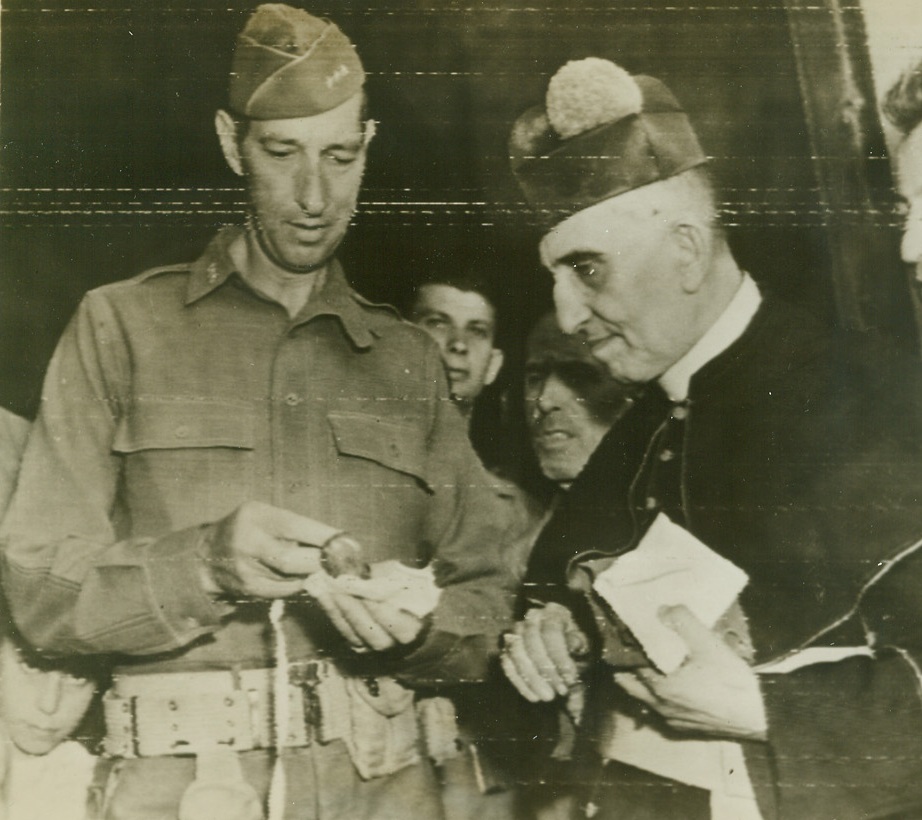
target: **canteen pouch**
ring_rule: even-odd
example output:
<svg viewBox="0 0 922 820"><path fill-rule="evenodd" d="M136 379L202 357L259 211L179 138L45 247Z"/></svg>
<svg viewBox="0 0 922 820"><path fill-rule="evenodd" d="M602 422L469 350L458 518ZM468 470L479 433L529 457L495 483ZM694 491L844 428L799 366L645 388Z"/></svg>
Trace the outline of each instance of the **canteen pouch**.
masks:
<svg viewBox="0 0 922 820"><path fill-rule="evenodd" d="M421 761L420 740L413 693L390 677L367 678L343 678L349 719L342 736L356 770L364 780L392 774L407 766ZM321 713L325 710L321 700ZM317 692L322 699L323 693Z"/></svg>

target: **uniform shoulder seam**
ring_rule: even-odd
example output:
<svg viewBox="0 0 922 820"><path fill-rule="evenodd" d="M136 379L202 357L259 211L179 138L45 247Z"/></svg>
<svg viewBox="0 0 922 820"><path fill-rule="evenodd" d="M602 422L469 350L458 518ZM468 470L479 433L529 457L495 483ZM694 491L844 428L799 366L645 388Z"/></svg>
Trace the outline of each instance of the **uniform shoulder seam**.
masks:
<svg viewBox="0 0 922 820"><path fill-rule="evenodd" d="M129 288L141 284L154 277L170 273L191 273L191 265L188 263L177 264L153 267L130 277L105 284L93 289L92 292L125 288Z"/></svg>

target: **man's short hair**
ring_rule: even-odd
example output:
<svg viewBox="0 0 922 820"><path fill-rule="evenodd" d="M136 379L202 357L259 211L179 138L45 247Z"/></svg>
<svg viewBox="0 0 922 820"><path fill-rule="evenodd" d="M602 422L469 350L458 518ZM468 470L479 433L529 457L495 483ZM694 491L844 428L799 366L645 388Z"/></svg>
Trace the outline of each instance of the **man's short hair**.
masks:
<svg viewBox="0 0 922 820"><path fill-rule="evenodd" d="M451 287L463 292L473 292L481 296L496 310L496 298L493 284L489 277L475 266L456 270L450 268L441 270L429 270L422 274L413 287L414 301L418 296L419 292L424 286L439 285Z"/></svg>
<svg viewBox="0 0 922 820"><path fill-rule="evenodd" d="M451 287L463 292L472 292L478 294L493 308L494 316L497 322L500 314L500 302L496 279L496 257L488 250L476 253L460 251L450 246L445 246L433 251L422 260L418 273L412 280L406 298L401 300L405 315L410 316L415 308L421 289L426 286L441 285Z"/></svg>
<svg viewBox="0 0 922 820"><path fill-rule="evenodd" d="M922 60L904 71L899 78L886 93L882 105L882 110L887 119L899 130L904 134L908 134L922 122Z"/></svg>

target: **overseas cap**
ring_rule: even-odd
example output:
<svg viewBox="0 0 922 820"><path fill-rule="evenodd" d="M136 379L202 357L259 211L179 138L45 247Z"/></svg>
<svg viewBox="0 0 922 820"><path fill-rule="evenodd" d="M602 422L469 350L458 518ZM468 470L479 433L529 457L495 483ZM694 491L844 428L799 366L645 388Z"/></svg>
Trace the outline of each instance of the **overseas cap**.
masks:
<svg viewBox="0 0 922 820"><path fill-rule="evenodd" d="M282 4L264 4L257 7L237 39L230 78L229 107L236 114L254 119L281 119L313 116L335 108L359 92L364 82L365 73L353 45L334 23L313 16L305 11Z"/></svg>
<svg viewBox="0 0 922 820"><path fill-rule="evenodd" d="M674 176L707 161L688 118L668 88L657 79L643 75L633 76L611 61L593 57L564 64L550 81L544 106L532 107L516 120L510 137L509 150L512 169L526 198L548 227L587 207L639 187Z"/></svg>

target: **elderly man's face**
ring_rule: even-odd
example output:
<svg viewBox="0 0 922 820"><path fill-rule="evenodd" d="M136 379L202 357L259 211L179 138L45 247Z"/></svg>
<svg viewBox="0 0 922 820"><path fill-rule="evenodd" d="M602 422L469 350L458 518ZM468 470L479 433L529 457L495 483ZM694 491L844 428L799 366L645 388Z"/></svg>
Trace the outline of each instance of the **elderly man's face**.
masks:
<svg viewBox="0 0 922 820"><path fill-rule="evenodd" d="M899 146L896 153L896 161L899 192L906 202L907 213L901 246L901 254L904 261L916 267L916 279L922 281L922 126L915 128L903 141Z"/></svg>
<svg viewBox="0 0 922 820"><path fill-rule="evenodd" d="M542 263L555 275L554 299L560 326L567 333L581 333L589 342L593 356L606 365L612 376L619 381L638 383L656 379L683 355L688 346L687 309L679 272L679 251L671 223L649 211L642 188L582 210L553 228L542 240L540 248Z"/></svg>
<svg viewBox="0 0 922 820"><path fill-rule="evenodd" d="M34 665L20 653L13 641L6 638L0 645L0 719L7 736L20 751L30 755L43 755L50 752L77 728L94 694L95 685L93 681L73 676L62 670Z"/></svg>
<svg viewBox="0 0 922 820"><path fill-rule="evenodd" d="M543 474L549 479L566 487L575 480L598 445L610 428L623 404L623 391L596 365L579 361L548 362L529 355L525 371L525 396L526 418L533 448Z"/></svg>
<svg viewBox="0 0 922 820"><path fill-rule="evenodd" d="M473 402L485 387L494 381L502 364L502 353L493 346L495 331L495 309L481 294L471 291L463 291L445 284L427 284L420 287L412 312L411 320L427 331L438 344L450 383L452 395L464 401Z"/></svg>
<svg viewBox="0 0 922 820"><path fill-rule="evenodd" d="M342 241L356 206L365 165L368 136L361 120L362 95L356 95L334 109L312 117L264 121L252 120L239 147L239 164L247 179L253 214L262 248L275 263L291 271L309 271L326 264Z"/></svg>

